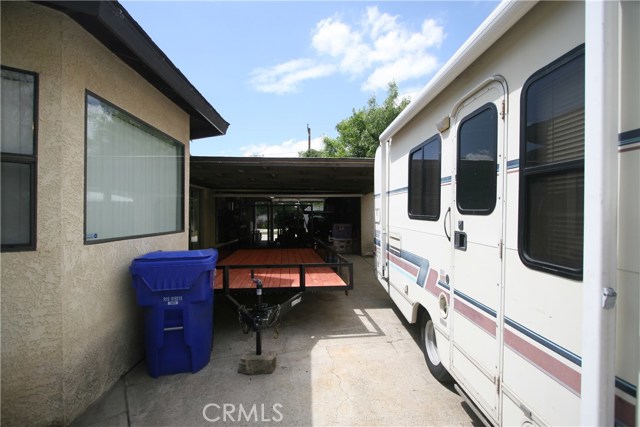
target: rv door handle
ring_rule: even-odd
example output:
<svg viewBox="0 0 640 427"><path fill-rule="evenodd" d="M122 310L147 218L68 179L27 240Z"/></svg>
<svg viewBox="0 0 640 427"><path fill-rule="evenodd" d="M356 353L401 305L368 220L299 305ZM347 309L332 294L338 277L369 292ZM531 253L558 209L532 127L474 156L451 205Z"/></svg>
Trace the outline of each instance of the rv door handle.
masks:
<svg viewBox="0 0 640 427"><path fill-rule="evenodd" d="M449 207L446 213L444 218L444 222L443 226L444 228L444 232L449 242L450 240L451 242L451 237L449 233L447 231L447 219L448 215L450 217L451 208Z"/></svg>

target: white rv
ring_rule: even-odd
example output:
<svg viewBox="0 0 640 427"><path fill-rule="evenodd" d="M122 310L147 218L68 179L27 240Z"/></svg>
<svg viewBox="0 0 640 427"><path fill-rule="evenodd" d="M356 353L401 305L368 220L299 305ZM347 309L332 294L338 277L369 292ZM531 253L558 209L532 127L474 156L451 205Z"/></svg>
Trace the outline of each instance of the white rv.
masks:
<svg viewBox="0 0 640 427"><path fill-rule="evenodd" d="M640 236L640 1L538 2L502 2L381 136L375 164L375 220L376 268L379 281L409 322L420 322L424 354L429 370L441 381L453 379L487 422L496 425L638 425L636 405L639 372Z"/></svg>

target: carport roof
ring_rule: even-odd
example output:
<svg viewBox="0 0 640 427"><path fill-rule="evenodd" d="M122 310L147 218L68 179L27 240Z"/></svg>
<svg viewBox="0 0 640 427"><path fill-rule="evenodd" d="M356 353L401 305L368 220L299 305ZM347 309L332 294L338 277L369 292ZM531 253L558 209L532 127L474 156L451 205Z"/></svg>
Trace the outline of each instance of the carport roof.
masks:
<svg viewBox="0 0 640 427"><path fill-rule="evenodd" d="M272 196L276 195L317 196L361 195L373 192L374 182L374 159L366 158L273 158L251 157L201 157L191 156L190 161L190 184L214 190L219 193Z"/></svg>
<svg viewBox="0 0 640 427"><path fill-rule="evenodd" d="M190 139L196 139L224 135L229 125L144 31L140 26L117 1L38 1L37 3L57 10L69 16L124 62L128 65L190 116Z"/></svg>

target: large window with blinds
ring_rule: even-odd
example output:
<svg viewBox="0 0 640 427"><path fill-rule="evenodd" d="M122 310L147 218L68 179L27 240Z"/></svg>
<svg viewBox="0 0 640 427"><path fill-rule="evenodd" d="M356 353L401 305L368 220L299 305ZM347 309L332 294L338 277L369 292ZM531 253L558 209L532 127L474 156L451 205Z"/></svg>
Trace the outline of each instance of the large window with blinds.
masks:
<svg viewBox="0 0 640 427"><path fill-rule="evenodd" d="M86 93L86 149L85 240L86 244L183 231L184 145L92 94Z"/></svg>
<svg viewBox="0 0 640 427"><path fill-rule="evenodd" d="M5 67L1 69L1 137L0 141L1 153L1 235L2 251L23 251L36 249L36 176L37 154L36 150L37 108L37 75L32 73Z"/></svg>
<svg viewBox="0 0 640 427"><path fill-rule="evenodd" d="M408 211L409 218L416 219L437 221L440 215L441 175L441 139L439 135L435 135L410 152L409 160Z"/></svg>
<svg viewBox="0 0 640 427"><path fill-rule="evenodd" d="M583 270L584 151L584 48L582 45L531 76L524 86L521 99L520 194L519 251L522 261L533 268L575 279L581 279Z"/></svg>

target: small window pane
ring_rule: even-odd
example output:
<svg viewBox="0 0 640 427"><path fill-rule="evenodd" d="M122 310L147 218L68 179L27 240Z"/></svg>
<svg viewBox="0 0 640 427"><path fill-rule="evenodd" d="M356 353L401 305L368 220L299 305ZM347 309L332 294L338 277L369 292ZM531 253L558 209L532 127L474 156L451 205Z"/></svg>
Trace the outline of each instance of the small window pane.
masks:
<svg viewBox="0 0 640 427"><path fill-rule="evenodd" d="M425 182L423 178L424 173L423 156L423 149L421 148L411 154L410 169L409 213L413 215L420 215L424 210L422 203L424 196L424 190Z"/></svg>
<svg viewBox="0 0 640 427"><path fill-rule="evenodd" d="M33 75L2 69L2 84L1 89L2 111L1 151L5 153L34 155L34 103L35 79Z"/></svg>
<svg viewBox="0 0 640 427"><path fill-rule="evenodd" d="M36 131L36 105L37 75L26 72L2 67L1 72L1 126L0 145L2 166L1 177L1 229L2 251L11 251L34 250L36 246L35 235L35 211Z"/></svg>
<svg viewBox="0 0 640 427"><path fill-rule="evenodd" d="M474 113L463 120L459 128L458 139L457 199L458 208L461 213L472 214L488 214L492 212L496 204L497 142L497 109L491 104Z"/></svg>
<svg viewBox="0 0 640 427"><path fill-rule="evenodd" d="M410 218L419 219L438 220L440 212L441 166L441 140L439 136L434 136L417 149L410 154L409 173L409 214Z"/></svg>
<svg viewBox="0 0 640 427"><path fill-rule="evenodd" d="M31 235L31 203L32 198L31 189L31 182L32 176L30 164L2 162L1 169L1 216L1 227L2 245L25 245L30 243Z"/></svg>

